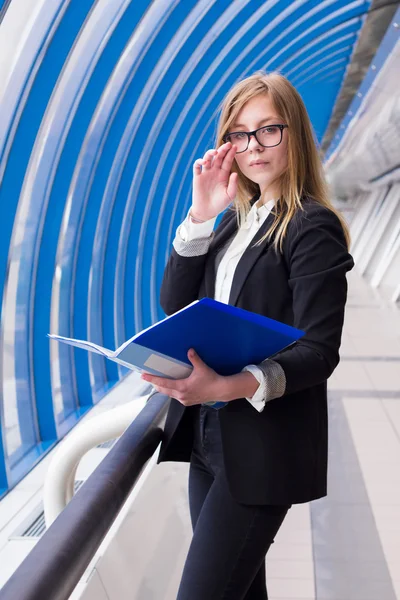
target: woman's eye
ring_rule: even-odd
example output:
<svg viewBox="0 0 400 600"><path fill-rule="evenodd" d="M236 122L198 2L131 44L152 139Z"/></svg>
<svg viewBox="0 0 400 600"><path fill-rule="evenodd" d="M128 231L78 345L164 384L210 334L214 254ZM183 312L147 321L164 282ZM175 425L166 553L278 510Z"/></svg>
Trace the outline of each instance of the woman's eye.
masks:
<svg viewBox="0 0 400 600"><path fill-rule="evenodd" d="M278 128L276 127L267 127L263 129L263 133L268 134L275 134L278 130Z"/></svg>
<svg viewBox="0 0 400 600"><path fill-rule="evenodd" d="M234 141L243 139L245 136L246 135L242 132L238 132L238 133L231 134L231 139L234 140Z"/></svg>

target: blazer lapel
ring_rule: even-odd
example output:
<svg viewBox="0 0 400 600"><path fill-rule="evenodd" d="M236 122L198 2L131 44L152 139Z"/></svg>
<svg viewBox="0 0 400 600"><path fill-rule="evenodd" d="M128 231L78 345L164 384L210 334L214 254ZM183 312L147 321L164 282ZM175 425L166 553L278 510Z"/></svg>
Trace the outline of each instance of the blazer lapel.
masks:
<svg viewBox="0 0 400 600"><path fill-rule="evenodd" d="M215 295L215 281L216 277L215 260L217 254L226 241L238 230L236 211L231 210L231 214L222 228L218 228L208 250L208 259L205 272L205 295L213 299ZM234 296L236 299L244 282L246 277L252 266L265 246L263 244L259 249L255 249L248 255L250 249L247 248L238 265L235 274L231 291L231 297L237 286L237 281L240 286ZM269 226L267 222L271 223L269 215L252 241L252 245L256 239L260 239ZM241 273L238 273L238 269L242 269L242 264L247 271L242 281ZM257 194L250 199L251 207L257 200L260 194ZM230 299L229 304L233 304Z"/></svg>
<svg viewBox="0 0 400 600"><path fill-rule="evenodd" d="M216 233L210 245L209 249L209 253L212 254L217 253L227 240L238 229L237 222L236 211L232 209L229 209L231 214L225 223L222 229L217 228ZM250 204L252 207L259 197L259 194L255 194L250 200Z"/></svg>
<svg viewBox="0 0 400 600"><path fill-rule="evenodd" d="M274 216L271 212L269 214L247 247L239 261L235 270L228 303L231 305L235 305L238 299L241 290L252 268L265 248L271 242L265 241L258 246L254 247L254 244L261 239L273 223Z"/></svg>

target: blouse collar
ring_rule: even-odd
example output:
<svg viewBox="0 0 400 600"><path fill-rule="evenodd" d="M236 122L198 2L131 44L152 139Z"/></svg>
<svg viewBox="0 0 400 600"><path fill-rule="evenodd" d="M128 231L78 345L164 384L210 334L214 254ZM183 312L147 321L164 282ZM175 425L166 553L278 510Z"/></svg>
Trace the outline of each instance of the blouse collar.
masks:
<svg viewBox="0 0 400 600"><path fill-rule="evenodd" d="M255 221L259 222L260 220L264 218L268 215L275 205L276 200L273 199L265 203L258 206L259 198L252 206L250 210L242 227L244 229L250 229Z"/></svg>

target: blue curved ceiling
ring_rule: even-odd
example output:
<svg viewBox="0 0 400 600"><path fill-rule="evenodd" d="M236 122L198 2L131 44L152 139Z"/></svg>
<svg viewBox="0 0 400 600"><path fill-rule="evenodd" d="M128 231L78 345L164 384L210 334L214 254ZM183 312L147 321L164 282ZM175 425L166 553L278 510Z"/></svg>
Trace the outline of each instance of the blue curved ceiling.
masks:
<svg viewBox="0 0 400 600"><path fill-rule="evenodd" d="M322 139L370 1L327 0L266 1L252 0L96 0L12 0L0 28L1 73L6 84L3 88L0 133L0 288L3 292L0 351L3 431L2 448L6 470L0 473L0 488L12 484L19 465L31 463L64 434L124 371L98 356L56 345L45 337L48 332L90 340L114 349L134 333L164 316L158 302L158 289L176 228L185 215L190 201L192 162L214 144L218 106L232 84L258 69L279 70L290 78L305 99L318 139Z"/></svg>

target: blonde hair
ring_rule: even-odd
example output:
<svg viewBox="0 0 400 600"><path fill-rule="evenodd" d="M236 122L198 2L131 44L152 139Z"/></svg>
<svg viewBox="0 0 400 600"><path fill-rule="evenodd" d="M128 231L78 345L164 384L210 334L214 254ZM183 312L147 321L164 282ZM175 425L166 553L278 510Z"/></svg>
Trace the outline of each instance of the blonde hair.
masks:
<svg viewBox="0 0 400 600"><path fill-rule="evenodd" d="M266 233L258 243L260 244L274 235L274 246L282 252L282 247L289 223L297 211L303 209L302 200L309 197L336 214L342 225L347 245L350 246L350 237L347 225L341 213L335 209L329 198L327 185L323 172L322 162L317 149L310 120L302 98L293 85L282 75L277 72L267 73L260 69L252 75L236 83L225 97L220 107L221 111L217 131L216 148L222 144L224 135L229 131L239 112L247 101L256 96L268 93L277 112L288 126L287 167L280 177L280 197L277 203L274 222ZM251 180L242 173L234 160L231 171L238 173L238 191L232 208L236 210L239 226L243 223L251 207L251 199L260 193L259 185Z"/></svg>

